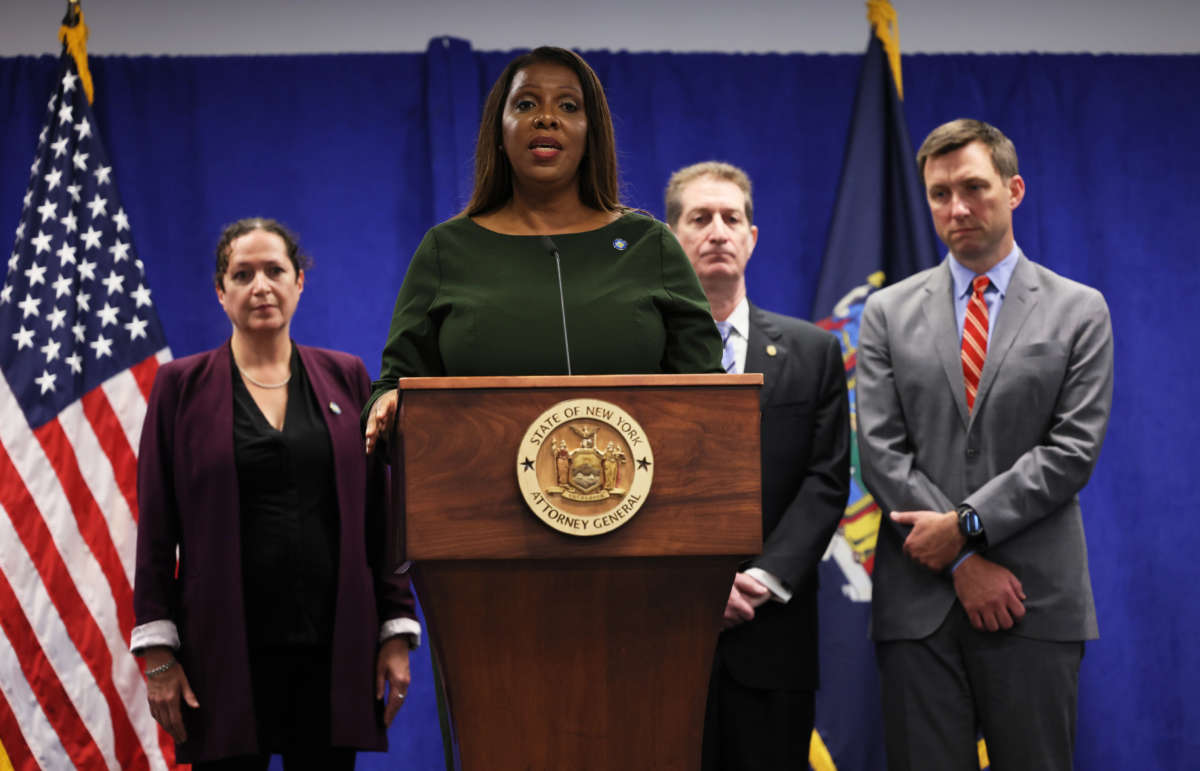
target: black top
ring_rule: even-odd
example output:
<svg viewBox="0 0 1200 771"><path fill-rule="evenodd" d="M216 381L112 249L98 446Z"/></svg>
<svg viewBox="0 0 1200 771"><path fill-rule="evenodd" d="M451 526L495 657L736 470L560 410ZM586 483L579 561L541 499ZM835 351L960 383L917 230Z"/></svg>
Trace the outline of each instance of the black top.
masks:
<svg viewBox="0 0 1200 771"><path fill-rule="evenodd" d="M242 564L247 634L251 649L275 646L328 645L332 635L338 555L338 514L331 442L321 411L293 343L287 407L282 432L271 426L251 396L236 365L232 368L234 404L233 428L241 517Z"/></svg>

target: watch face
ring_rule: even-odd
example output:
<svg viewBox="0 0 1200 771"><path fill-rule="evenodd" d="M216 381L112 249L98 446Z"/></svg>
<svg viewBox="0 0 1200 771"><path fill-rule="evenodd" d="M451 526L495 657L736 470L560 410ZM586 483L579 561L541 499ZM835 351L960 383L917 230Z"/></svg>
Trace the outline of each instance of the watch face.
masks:
<svg viewBox="0 0 1200 771"><path fill-rule="evenodd" d="M968 539L975 538L982 534L982 523L981 519L976 511L972 509L964 507L960 514L959 521L959 528L961 533Z"/></svg>

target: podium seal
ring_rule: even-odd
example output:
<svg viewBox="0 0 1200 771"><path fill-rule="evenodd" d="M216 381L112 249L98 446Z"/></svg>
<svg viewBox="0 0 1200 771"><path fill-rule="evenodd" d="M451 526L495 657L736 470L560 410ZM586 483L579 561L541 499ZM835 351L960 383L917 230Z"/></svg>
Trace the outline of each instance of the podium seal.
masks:
<svg viewBox="0 0 1200 771"><path fill-rule="evenodd" d="M654 461L649 439L642 427L622 407L597 399L582 398L559 402L544 412L527 428L517 454L516 472L523 499L536 516L553 529L573 536L591 536L609 532L626 524L640 509L648 496L653 477Z"/></svg>

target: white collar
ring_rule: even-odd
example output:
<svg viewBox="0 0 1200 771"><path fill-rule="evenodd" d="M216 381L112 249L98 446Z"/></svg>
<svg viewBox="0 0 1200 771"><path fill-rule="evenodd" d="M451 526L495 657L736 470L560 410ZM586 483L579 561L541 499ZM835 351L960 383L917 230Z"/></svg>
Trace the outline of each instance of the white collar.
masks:
<svg viewBox="0 0 1200 771"><path fill-rule="evenodd" d="M747 297L743 296L725 322L729 323L734 331L743 339L748 339L749 335L749 306Z"/></svg>

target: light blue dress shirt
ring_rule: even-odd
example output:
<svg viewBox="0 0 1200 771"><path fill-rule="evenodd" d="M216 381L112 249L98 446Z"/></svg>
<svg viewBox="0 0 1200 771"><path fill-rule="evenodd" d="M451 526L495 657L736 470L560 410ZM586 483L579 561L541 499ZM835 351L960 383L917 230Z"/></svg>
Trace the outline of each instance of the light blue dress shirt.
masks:
<svg viewBox="0 0 1200 771"><path fill-rule="evenodd" d="M988 307L988 342L990 343L995 320L1001 307L1021 250L1014 241L1014 247L1007 256L986 273L991 283L984 296ZM972 281L978 274L958 262L951 253L949 263L954 290L954 305L958 336L961 344L967 306L972 289Z"/></svg>

